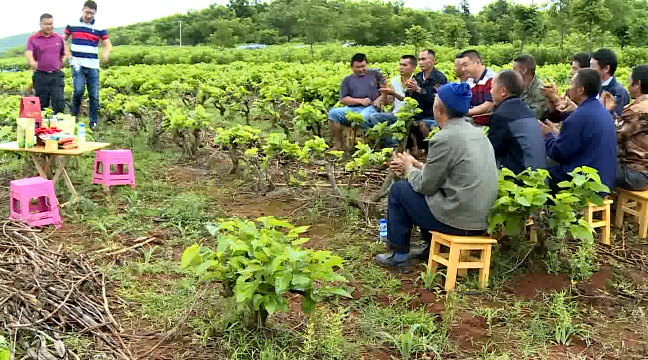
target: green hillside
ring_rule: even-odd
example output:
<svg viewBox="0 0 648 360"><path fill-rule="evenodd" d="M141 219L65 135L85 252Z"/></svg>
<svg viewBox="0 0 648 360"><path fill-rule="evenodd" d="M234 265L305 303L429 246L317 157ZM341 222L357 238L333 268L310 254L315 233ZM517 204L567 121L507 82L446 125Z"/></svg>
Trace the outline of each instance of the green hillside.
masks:
<svg viewBox="0 0 648 360"><path fill-rule="evenodd" d="M30 33L25 33L11 36L3 38L0 38L0 54L9 49L17 47L25 46L28 39L34 32L28 32ZM64 28L55 28L55 32L59 33L63 32Z"/></svg>

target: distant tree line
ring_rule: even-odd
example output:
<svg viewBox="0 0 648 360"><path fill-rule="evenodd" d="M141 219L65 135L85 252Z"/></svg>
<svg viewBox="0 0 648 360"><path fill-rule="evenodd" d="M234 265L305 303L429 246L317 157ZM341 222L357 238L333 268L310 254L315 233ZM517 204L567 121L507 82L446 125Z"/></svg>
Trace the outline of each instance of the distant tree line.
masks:
<svg viewBox="0 0 648 360"><path fill-rule="evenodd" d="M523 5L504 0L497 0L489 4L476 14L470 12L469 0L462 0L459 7L446 6L440 11L406 8L403 1L279 0L264 2L245 0L231 0L227 6L213 4L205 9L161 18L153 21L115 28L111 32L112 44L180 45L180 23L182 23L182 45L208 44L219 47L230 47L244 43L276 44L294 41L310 44L335 41L355 43L361 45L383 45L409 43L425 43L452 46L460 48L470 45L486 45L496 43L517 43L521 48L530 43L567 48L588 49L597 46L645 46L648 42L648 3L644 0L551 0L541 5Z"/></svg>

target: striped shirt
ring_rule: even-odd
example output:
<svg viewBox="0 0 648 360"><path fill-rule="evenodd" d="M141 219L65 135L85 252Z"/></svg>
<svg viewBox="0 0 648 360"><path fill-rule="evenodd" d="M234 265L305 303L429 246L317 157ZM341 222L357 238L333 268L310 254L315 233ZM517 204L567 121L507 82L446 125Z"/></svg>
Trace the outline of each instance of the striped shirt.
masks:
<svg viewBox="0 0 648 360"><path fill-rule="evenodd" d="M65 34L72 37L71 45L72 65L76 64L82 67L95 69L99 69L100 65L98 55L98 46L99 42L108 39L108 35L107 30L97 27L94 20L89 24L80 19L79 21L69 24L65 30Z"/></svg>

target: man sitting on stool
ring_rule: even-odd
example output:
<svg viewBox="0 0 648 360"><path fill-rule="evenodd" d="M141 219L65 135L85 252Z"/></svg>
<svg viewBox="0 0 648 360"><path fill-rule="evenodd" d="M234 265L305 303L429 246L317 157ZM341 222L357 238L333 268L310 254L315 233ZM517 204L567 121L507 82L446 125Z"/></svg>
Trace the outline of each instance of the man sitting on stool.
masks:
<svg viewBox="0 0 648 360"><path fill-rule="evenodd" d="M490 211L498 197L498 172L493 148L481 129L475 127L468 123L463 116L468 112L472 95L470 87L467 83L450 83L440 87L433 108L435 119L441 129L429 142L429 149L425 165L408 154L400 154L390 165L393 171L406 174L407 179L392 184L388 200L388 237L392 253L377 255L376 260L378 264L396 269L400 272L409 272L411 268L410 246L412 226L417 225L424 234L433 231L462 236L481 235L487 227ZM429 247L421 256L426 256L429 251Z"/></svg>

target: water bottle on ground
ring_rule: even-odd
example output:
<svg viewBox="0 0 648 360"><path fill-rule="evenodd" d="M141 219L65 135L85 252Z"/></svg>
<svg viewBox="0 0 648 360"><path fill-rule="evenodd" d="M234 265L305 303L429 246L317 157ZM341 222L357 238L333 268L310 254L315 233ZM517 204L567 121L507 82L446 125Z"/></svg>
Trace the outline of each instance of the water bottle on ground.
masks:
<svg viewBox="0 0 648 360"><path fill-rule="evenodd" d="M388 238L387 223L386 219L382 219L380 220L379 229L379 240L388 245L389 243Z"/></svg>
<svg viewBox="0 0 648 360"><path fill-rule="evenodd" d="M84 145L85 147L86 139L86 132L85 125L86 124L82 123L79 125L78 138L77 142L79 147L80 148L82 148Z"/></svg>

